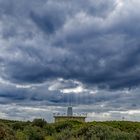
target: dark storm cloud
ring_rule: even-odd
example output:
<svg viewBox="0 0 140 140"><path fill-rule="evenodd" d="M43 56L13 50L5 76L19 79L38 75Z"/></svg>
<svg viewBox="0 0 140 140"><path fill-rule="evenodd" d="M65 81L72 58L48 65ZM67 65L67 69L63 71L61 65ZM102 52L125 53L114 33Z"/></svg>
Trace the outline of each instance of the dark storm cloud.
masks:
<svg viewBox="0 0 140 140"><path fill-rule="evenodd" d="M131 75L129 68L127 71L127 65L132 68L131 65L136 65L140 62L135 63L135 59L140 60L135 54L135 48L139 47L136 39L137 44L133 44L131 41L130 33L135 24L134 21L130 24L126 24L131 15L130 15L124 19L123 18L123 11L126 8L116 11L118 4L114 1L108 1L104 2L100 1L87 1L86 5L82 0L78 6L76 1L68 2L68 7L66 2L62 1L60 5L56 0L53 1L36 2L34 3L31 1L28 5L26 1L21 4L14 4L18 1L8 2L9 1L2 2L3 8L1 7L4 16L11 19L13 24L11 28L7 26L10 29L2 35L6 37L10 36L14 39L17 37L18 33L14 37L13 33L19 31L9 31L13 28L19 26L19 30L23 30L22 37L16 43L16 39L10 46L19 48L20 54L28 58L27 60L15 58L10 58L5 67L5 71L11 80L21 82L39 82L44 81L49 78L53 78L62 77L68 79L76 79L87 83L96 84L100 87L104 87L108 86L111 88L133 87L139 83L139 79L137 76L137 71ZM32 30L36 30L32 35L33 40L29 46L23 42L19 43L23 37L26 42L29 36L23 35L28 33L28 28L27 24L28 20L32 26ZM42 40L37 41L35 40L36 34L42 35ZM62 48L63 54L56 54L58 48ZM4 53L11 53L18 50L13 49ZM137 25L133 37L137 36ZM104 61L104 66L102 67L99 61ZM111 12L114 12L114 16L110 19ZM126 70L125 76L121 71ZM118 14L122 12L122 16L118 17ZM100 16L104 13L106 13L105 17ZM8 19L3 19L3 22L8 21ZM127 48L133 45L133 48L129 49ZM32 59L32 62L28 62L28 59ZM135 16L131 18L138 20ZM48 56L48 50L51 55ZM51 33L51 37L47 36ZM128 51L132 52L130 55ZM10 2L12 6L9 6ZM130 57L131 61L128 61ZM113 21L115 18L116 22ZM40 47L40 43L42 43Z"/></svg>
<svg viewBox="0 0 140 140"><path fill-rule="evenodd" d="M132 17L129 15L124 19L123 11L129 12L126 6L119 11L116 7L118 6L116 2L107 1L105 2L89 1L85 4L85 8L83 7L84 3L82 0L80 5L74 5L75 1L68 2L69 6L68 7L66 2L62 1L61 5L54 1L47 1L43 3L36 2L32 5L32 0L28 5L26 1L21 4L15 4L17 1L10 2L6 1L2 3L1 11L3 11L3 16L7 17L7 19L4 18L2 24L10 18L12 21L12 27L6 26L10 29L2 35L6 38L9 36L16 38L18 34L14 35L16 31L12 31L12 28L19 26L19 30L23 30L23 34L19 41L23 38L27 41L28 36L26 36L28 28L26 25L28 19L33 25L33 30L39 31L32 34L33 39L38 34L42 36L43 43L35 40L29 46L23 42L21 46L19 46L20 53L28 58L34 59L35 62L25 62L24 58L12 60L11 58L5 67L5 71L11 80L26 82L38 82L43 81L48 78L54 78L59 77L77 79L87 83L97 84L101 87L108 86L111 88L128 87L134 86L139 83L139 79L137 76L137 71L130 75L130 70L126 67L136 68L132 66L138 65L139 57L135 56L135 48L139 48L138 39L137 35L139 27L135 21L135 20L139 20L136 13L132 18L133 19L132 23L127 24L127 22ZM58 48L62 48L64 52L63 56L55 54ZM19 42L14 41L11 47L18 47ZM51 56L47 56L47 50L43 53L45 47L49 49ZM100 59L104 61L104 67L100 66ZM9 49L11 50L4 53L12 53L16 49ZM114 12L114 16L110 19L111 12ZM40 28L35 29L33 22ZM102 13L106 13L106 16L102 18ZM41 34L40 29L47 33ZM118 13L122 13L123 14L118 18ZM126 70L125 76L121 71L123 71ZM50 33L52 37L46 36ZM132 38L131 30L134 34ZM64 54L67 50L69 54ZM19 25L22 21L23 26ZM42 43L40 47L38 43ZM131 50L127 48L131 46ZM36 69L36 72L31 70ZM42 3L43 8L40 7ZM26 10L25 14L22 12ZM21 19L20 15L22 16L23 20ZM64 12L66 9L66 15ZM130 50L131 54L128 54ZM113 21L115 18L116 22ZM53 48L53 51L50 49ZM139 55L139 51L137 51Z"/></svg>

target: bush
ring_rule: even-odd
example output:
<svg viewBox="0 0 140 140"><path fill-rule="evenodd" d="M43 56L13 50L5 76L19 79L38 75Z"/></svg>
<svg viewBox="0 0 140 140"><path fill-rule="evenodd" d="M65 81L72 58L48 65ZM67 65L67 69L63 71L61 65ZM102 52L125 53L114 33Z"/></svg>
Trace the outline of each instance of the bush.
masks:
<svg viewBox="0 0 140 140"><path fill-rule="evenodd" d="M135 134L136 140L140 140L140 129L137 129Z"/></svg>
<svg viewBox="0 0 140 140"><path fill-rule="evenodd" d="M118 129L113 128L108 126L101 126L97 125L99 126L86 125L86 126L78 130L77 134L76 132L77 137L84 137L84 140L93 140L91 139L96 140L134 140L134 135L124 132L122 132Z"/></svg>
<svg viewBox="0 0 140 140"><path fill-rule="evenodd" d="M7 126L3 124L0 124L0 140L16 140L15 135L14 137L14 132Z"/></svg>
<svg viewBox="0 0 140 140"><path fill-rule="evenodd" d="M70 122L58 122L60 123L56 123L55 126L54 124L56 132L60 132L66 129L72 129L73 127L72 123Z"/></svg>
<svg viewBox="0 0 140 140"><path fill-rule="evenodd" d="M46 134L51 136L55 134L53 133L56 133L55 127L49 124L45 126L44 129L44 130Z"/></svg>
<svg viewBox="0 0 140 140"><path fill-rule="evenodd" d="M24 125L20 122L16 122L12 124L12 128L15 130L23 130L24 129Z"/></svg>
<svg viewBox="0 0 140 140"><path fill-rule="evenodd" d="M25 128L23 132L26 136L27 140L44 140L45 136L45 134L43 130L41 129L42 128L29 126Z"/></svg>
<svg viewBox="0 0 140 140"><path fill-rule="evenodd" d="M28 140L26 138L26 134L21 131L17 131L16 134L16 136L17 140Z"/></svg>
<svg viewBox="0 0 140 140"><path fill-rule="evenodd" d="M48 123L43 119L34 119L32 123L33 126L37 126L42 128Z"/></svg>

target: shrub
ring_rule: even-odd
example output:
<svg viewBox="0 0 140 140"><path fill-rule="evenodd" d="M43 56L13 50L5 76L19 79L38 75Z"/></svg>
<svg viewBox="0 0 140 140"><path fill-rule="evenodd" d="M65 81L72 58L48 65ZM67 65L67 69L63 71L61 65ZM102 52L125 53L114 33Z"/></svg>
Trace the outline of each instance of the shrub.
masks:
<svg viewBox="0 0 140 140"><path fill-rule="evenodd" d="M14 137L14 132L7 126L3 124L0 124L0 140L16 140L15 135Z"/></svg>
<svg viewBox="0 0 140 140"><path fill-rule="evenodd" d="M56 123L55 126L54 124L56 132L60 132L66 129L72 129L73 127L72 123L70 122L58 122L60 123Z"/></svg>
<svg viewBox="0 0 140 140"><path fill-rule="evenodd" d="M136 140L140 140L140 129L137 129L135 134Z"/></svg>
<svg viewBox="0 0 140 140"><path fill-rule="evenodd" d="M24 128L24 124L23 126L22 122L16 122L12 124L12 128L15 130L23 130Z"/></svg>
<svg viewBox="0 0 140 140"><path fill-rule="evenodd" d="M29 126L25 128L23 132L26 136L27 140L44 140L45 136L45 134L43 130L41 129L42 128Z"/></svg>
<svg viewBox="0 0 140 140"><path fill-rule="evenodd" d="M32 123L33 126L37 126L42 128L48 123L43 119L34 119Z"/></svg>
<svg viewBox="0 0 140 140"><path fill-rule="evenodd" d="M54 127L55 126L53 126L49 124L47 124L44 128L44 130L46 134L51 136L52 135L55 133L56 133L56 131Z"/></svg>
<svg viewBox="0 0 140 140"><path fill-rule="evenodd" d="M28 140L26 138L26 134L21 131L17 131L16 134L16 136L17 140Z"/></svg>

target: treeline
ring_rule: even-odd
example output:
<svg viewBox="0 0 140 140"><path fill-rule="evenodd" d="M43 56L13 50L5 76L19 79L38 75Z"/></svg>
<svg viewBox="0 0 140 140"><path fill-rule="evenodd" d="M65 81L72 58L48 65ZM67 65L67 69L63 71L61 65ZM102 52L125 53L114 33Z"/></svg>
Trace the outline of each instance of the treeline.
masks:
<svg viewBox="0 0 140 140"><path fill-rule="evenodd" d="M0 120L0 140L140 140L140 123L138 122L117 121L97 122L83 123L75 121L69 121L65 122L53 123L52 124L48 123L43 119L36 119L31 122L29 121L26 122L18 121Z"/></svg>

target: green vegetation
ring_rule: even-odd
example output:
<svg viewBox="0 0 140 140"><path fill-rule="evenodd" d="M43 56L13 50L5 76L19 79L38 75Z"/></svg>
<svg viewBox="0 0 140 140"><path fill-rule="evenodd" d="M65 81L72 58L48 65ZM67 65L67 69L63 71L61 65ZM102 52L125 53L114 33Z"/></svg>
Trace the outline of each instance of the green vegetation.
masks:
<svg viewBox="0 0 140 140"><path fill-rule="evenodd" d="M36 119L31 122L30 121L26 122L19 121L1 120L0 121L0 140L140 140L140 122L117 121L96 122L83 123L75 121L71 121L48 124L44 119Z"/></svg>

